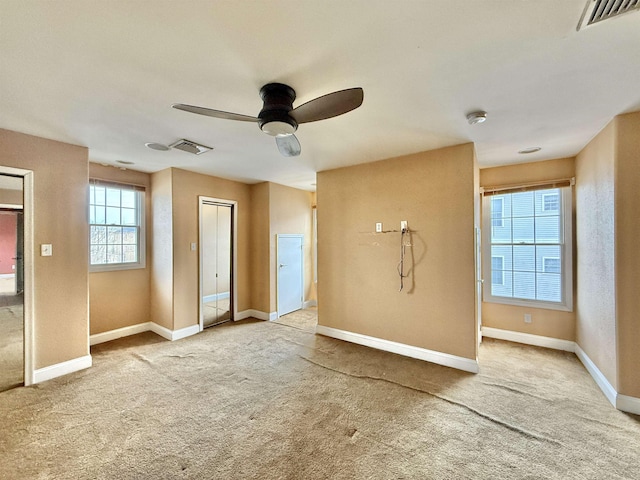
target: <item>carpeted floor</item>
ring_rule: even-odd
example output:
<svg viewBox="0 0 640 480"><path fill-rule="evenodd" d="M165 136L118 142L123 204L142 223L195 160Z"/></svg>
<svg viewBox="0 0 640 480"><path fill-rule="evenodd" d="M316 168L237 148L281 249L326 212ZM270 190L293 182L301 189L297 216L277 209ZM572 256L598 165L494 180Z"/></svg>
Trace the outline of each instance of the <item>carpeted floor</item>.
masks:
<svg viewBox="0 0 640 480"><path fill-rule="evenodd" d="M312 333L314 333L317 322L317 307L311 307L311 308L299 310L280 317L273 322L283 325L295 328Z"/></svg>
<svg viewBox="0 0 640 480"><path fill-rule="evenodd" d="M243 321L205 330L201 334L171 343L150 332L92 347L93 368L30 387L1 392L0 478L13 479L570 479L640 479L640 419L613 409L573 354L488 340L481 347L481 373L474 375L328 338L273 322Z"/></svg>
<svg viewBox="0 0 640 480"><path fill-rule="evenodd" d="M0 295L0 391L16 387L23 384L24 379L23 348L23 314L22 297L14 295Z"/></svg>

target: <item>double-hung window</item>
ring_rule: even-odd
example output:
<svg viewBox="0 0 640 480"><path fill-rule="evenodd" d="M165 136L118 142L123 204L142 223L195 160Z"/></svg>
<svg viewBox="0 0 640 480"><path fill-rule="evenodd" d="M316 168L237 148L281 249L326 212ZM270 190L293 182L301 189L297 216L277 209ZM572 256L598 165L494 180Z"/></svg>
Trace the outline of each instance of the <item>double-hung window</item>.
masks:
<svg viewBox="0 0 640 480"><path fill-rule="evenodd" d="M484 277L492 280L484 284L484 300L488 302L510 304L564 310L572 310L572 277L571 186L539 188L489 191L484 193L483 207L484 229Z"/></svg>
<svg viewBox="0 0 640 480"><path fill-rule="evenodd" d="M144 189L134 186L100 181L91 179L89 187L90 258L90 271L99 271L144 268L145 264L144 205Z"/></svg>

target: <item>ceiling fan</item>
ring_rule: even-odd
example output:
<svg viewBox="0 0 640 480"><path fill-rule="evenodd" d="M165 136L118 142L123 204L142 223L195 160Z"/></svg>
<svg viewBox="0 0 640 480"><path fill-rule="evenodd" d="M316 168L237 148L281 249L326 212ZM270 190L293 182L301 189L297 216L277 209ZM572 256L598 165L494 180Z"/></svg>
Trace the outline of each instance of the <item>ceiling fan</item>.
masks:
<svg viewBox="0 0 640 480"><path fill-rule="evenodd" d="M299 124L312 122L339 116L357 108L362 104L364 95L362 88L351 88L327 94L309 101L293 109L293 102L296 97L295 91L287 85L279 83L270 83L263 86L260 91L260 95L263 101L263 106L257 117L233 113L196 106L181 104L173 104L172 107L187 112L224 119L257 123L263 132L275 137L276 143L281 154L285 156L298 156L301 151L300 143L294 134Z"/></svg>

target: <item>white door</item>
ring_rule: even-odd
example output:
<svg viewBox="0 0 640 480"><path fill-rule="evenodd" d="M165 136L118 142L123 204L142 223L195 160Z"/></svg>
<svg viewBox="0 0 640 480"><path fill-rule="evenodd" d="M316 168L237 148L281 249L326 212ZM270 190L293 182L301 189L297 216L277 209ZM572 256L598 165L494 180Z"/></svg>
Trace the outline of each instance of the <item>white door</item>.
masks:
<svg viewBox="0 0 640 480"><path fill-rule="evenodd" d="M302 309L303 303L303 235L277 235L277 307L278 317L294 311Z"/></svg>

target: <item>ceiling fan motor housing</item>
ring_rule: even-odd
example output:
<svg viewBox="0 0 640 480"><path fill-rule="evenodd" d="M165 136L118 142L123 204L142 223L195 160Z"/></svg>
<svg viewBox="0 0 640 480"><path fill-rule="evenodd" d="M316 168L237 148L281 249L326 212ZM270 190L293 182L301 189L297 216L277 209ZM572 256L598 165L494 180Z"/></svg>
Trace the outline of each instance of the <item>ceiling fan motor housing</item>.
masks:
<svg viewBox="0 0 640 480"><path fill-rule="evenodd" d="M258 116L260 129L267 134L274 136L284 136L293 134L297 130L298 124L289 114L293 107L293 102L296 97L295 91L290 87L286 85L278 83L269 83L261 88L260 95L263 101L263 107Z"/></svg>

